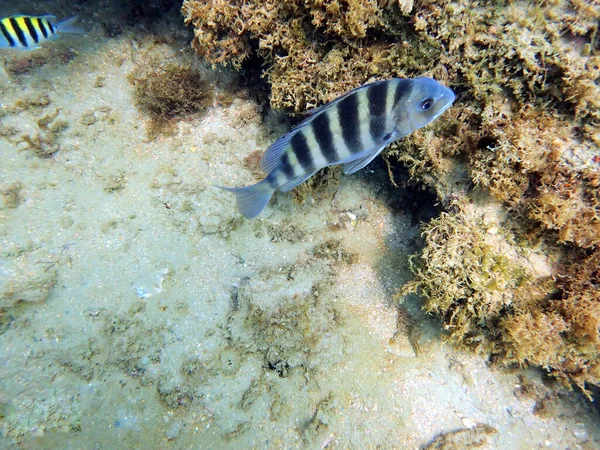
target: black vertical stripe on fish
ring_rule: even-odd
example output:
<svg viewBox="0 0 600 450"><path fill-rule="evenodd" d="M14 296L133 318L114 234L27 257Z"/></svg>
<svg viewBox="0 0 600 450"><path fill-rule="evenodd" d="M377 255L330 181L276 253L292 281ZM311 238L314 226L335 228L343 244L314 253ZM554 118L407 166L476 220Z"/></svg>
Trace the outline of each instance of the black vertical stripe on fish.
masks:
<svg viewBox="0 0 600 450"><path fill-rule="evenodd" d="M306 137L304 135L302 131L299 131L291 138L290 143L292 147L293 152L301 166L306 172L312 172L315 168L310 149L307 143Z"/></svg>
<svg viewBox="0 0 600 450"><path fill-rule="evenodd" d="M340 159L333 142L333 138L330 125L330 119L329 114L324 113L319 115L313 120L312 125L313 132L316 140L325 159L329 164L337 162Z"/></svg>
<svg viewBox="0 0 600 450"><path fill-rule="evenodd" d="M281 160L279 167L288 180L295 178L295 172L294 168L289 159L289 155L286 153L284 153Z"/></svg>
<svg viewBox="0 0 600 450"><path fill-rule="evenodd" d="M28 30L30 35L33 39L36 44L39 42L39 37L30 17L24 17L24 22Z"/></svg>
<svg viewBox="0 0 600 450"><path fill-rule="evenodd" d="M57 30L51 22L47 20L45 20L45 22L49 29L51 35L56 33Z"/></svg>
<svg viewBox="0 0 600 450"><path fill-rule="evenodd" d="M28 45L26 37L22 29L20 28L16 18L12 17L10 18L9 19L10 23L19 41L23 47L27 47Z"/></svg>
<svg viewBox="0 0 600 450"><path fill-rule="evenodd" d="M368 89L368 99L370 118L370 133L373 140L376 141L386 132L385 128L386 122L385 118L387 113L386 109L387 93L389 82L376 83Z"/></svg>
<svg viewBox="0 0 600 450"><path fill-rule="evenodd" d="M42 33L45 39L46 38L47 39L49 35L49 32L45 25L44 20L40 18L33 19L37 21L37 24Z"/></svg>
<svg viewBox="0 0 600 450"><path fill-rule="evenodd" d="M8 42L10 47L15 47L16 43L13 38L12 36L4 24L3 21L0 21L0 30L5 38Z"/></svg>
<svg viewBox="0 0 600 450"><path fill-rule="evenodd" d="M412 85L411 80L407 79L403 79L396 84L396 88L393 105L397 105L404 96L408 97L412 89Z"/></svg>
<svg viewBox="0 0 600 450"><path fill-rule="evenodd" d="M268 181L269 186L274 190L279 186L278 180L277 171L271 171L267 177L266 178Z"/></svg>
<svg viewBox="0 0 600 450"><path fill-rule="evenodd" d="M360 130L358 112L359 105L356 93L347 97L340 101L337 106L338 115L343 138L346 146L351 153L354 153L361 150Z"/></svg>

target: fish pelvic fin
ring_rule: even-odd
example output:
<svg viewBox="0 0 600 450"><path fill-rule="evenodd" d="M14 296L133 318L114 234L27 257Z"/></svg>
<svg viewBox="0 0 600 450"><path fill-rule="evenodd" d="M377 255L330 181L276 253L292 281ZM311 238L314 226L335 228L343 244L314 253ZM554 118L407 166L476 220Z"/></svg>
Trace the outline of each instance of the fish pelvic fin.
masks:
<svg viewBox="0 0 600 450"><path fill-rule="evenodd" d="M59 22L55 26L59 33L65 33L82 34L86 31L80 27L79 27L74 24L79 20L79 15L75 15Z"/></svg>
<svg viewBox="0 0 600 450"><path fill-rule="evenodd" d="M235 194L237 207L240 213L245 217L249 219L255 218L257 216L264 210L273 194L274 190L269 184L268 180L266 179L254 185L236 188L232 187L216 186L217 187L232 193Z"/></svg>

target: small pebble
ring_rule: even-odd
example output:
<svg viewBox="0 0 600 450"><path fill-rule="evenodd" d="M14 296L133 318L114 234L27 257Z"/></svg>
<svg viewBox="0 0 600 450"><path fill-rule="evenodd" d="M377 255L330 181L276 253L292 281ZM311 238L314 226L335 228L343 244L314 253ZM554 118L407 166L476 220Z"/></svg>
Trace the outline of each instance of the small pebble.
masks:
<svg viewBox="0 0 600 450"><path fill-rule="evenodd" d="M166 432L166 435L169 440L173 440L177 439L180 433L181 429L181 422L177 421L176 420L169 428Z"/></svg>
<svg viewBox="0 0 600 450"><path fill-rule="evenodd" d="M580 440L580 441L584 441L588 439L588 434L583 423L577 423L575 427L572 431L573 436Z"/></svg>
<svg viewBox="0 0 600 450"><path fill-rule="evenodd" d="M464 426L468 428L472 428L476 426L477 423L473 420L465 417L466 418L462 418L461 420Z"/></svg>

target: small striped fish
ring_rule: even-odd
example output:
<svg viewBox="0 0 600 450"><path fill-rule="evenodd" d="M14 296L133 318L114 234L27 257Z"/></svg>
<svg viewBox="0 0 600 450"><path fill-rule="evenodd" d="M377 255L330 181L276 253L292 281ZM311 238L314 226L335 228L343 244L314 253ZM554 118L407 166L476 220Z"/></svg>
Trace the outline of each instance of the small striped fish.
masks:
<svg viewBox="0 0 600 450"><path fill-rule="evenodd" d="M5 48L24 50L31 50L39 48L38 44L55 38L58 33L82 33L85 31L73 25L78 19L78 15L66 19L60 22L56 23L56 17L51 15L39 16L30 16L20 15L0 19L0 49Z"/></svg>
<svg viewBox="0 0 600 450"><path fill-rule="evenodd" d="M261 169L269 175L262 181L250 186L236 188L217 186L235 194L238 211L247 218L254 218L265 208L276 189L286 193L312 176L318 171L328 165L343 164L344 174L351 174L365 167L389 144L430 123L453 103L455 96L451 90L432 79L422 77L413 79L392 79L368 84L353 90L327 104L312 111L309 117L288 133L280 138L267 149L261 160Z"/></svg>

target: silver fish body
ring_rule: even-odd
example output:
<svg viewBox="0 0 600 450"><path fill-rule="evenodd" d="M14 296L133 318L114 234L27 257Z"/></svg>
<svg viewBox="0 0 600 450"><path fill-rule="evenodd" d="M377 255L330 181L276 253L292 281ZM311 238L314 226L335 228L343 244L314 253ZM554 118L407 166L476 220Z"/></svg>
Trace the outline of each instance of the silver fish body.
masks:
<svg viewBox="0 0 600 450"><path fill-rule="evenodd" d="M56 22L56 17L51 15L39 16L30 16L20 15L0 19L0 49L5 48L19 50L31 50L39 48L38 44L54 39L58 33L83 33L84 31L73 24L78 20L78 16L73 16L60 22Z"/></svg>
<svg viewBox="0 0 600 450"><path fill-rule="evenodd" d="M264 180L254 185L239 188L219 187L235 194L238 210L247 218L254 218L265 208L275 190L286 192L301 184L321 169L330 165L343 164L344 174L351 174L365 167L390 143L426 125L435 119L453 103L455 96L451 90L430 78L421 77L413 79L393 79L371 83L353 90L312 112L309 117L288 133L280 138L267 149L261 160L261 169L268 174Z"/></svg>

